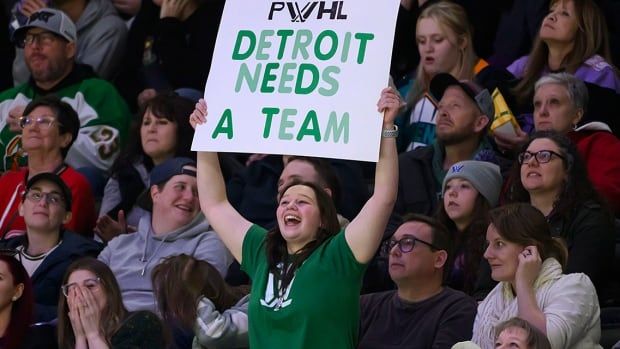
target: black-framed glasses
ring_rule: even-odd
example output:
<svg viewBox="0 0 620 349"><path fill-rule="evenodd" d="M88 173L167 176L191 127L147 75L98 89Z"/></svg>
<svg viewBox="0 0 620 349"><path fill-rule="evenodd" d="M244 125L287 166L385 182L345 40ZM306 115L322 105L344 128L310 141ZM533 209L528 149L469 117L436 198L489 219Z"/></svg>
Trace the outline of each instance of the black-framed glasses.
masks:
<svg viewBox="0 0 620 349"><path fill-rule="evenodd" d="M537 152L524 151L518 155L518 161L520 165L527 164L534 157L538 163L546 163L550 162L553 156L557 156L559 158L564 160L565 158L564 156L554 151L550 150L541 150Z"/></svg>
<svg viewBox="0 0 620 349"><path fill-rule="evenodd" d="M91 278L83 280L82 285L84 287L90 290L91 291L93 291L98 288L101 284L102 283L101 278L97 277L95 278ZM73 288L79 286L79 284L77 283L70 283L68 284L62 285L61 288L62 292L65 297L68 297L70 293Z"/></svg>
<svg viewBox="0 0 620 349"><path fill-rule="evenodd" d="M42 32L40 33L29 33L24 36L22 40L18 42L19 48L23 48L28 45L31 45L36 42L39 45L48 46L60 38L53 33L49 32Z"/></svg>
<svg viewBox="0 0 620 349"><path fill-rule="evenodd" d="M54 116L45 115L41 116L24 116L20 117L19 122L19 126L23 129L31 125L35 124L41 128L45 129L49 129L54 123L61 125Z"/></svg>
<svg viewBox="0 0 620 349"><path fill-rule="evenodd" d="M403 253L408 253L412 251L416 244L418 242L428 246L433 250L440 250L442 249L426 241L416 238L412 236L405 236L399 240L391 239L385 242L382 246L382 251L385 255L389 255L394 246L398 245L399 250Z"/></svg>
<svg viewBox="0 0 620 349"><path fill-rule="evenodd" d="M64 205L65 201L62 195L57 193L51 192L46 193L36 190L31 190L25 193L25 198L34 203L39 203L43 198L48 205L54 205L59 206Z"/></svg>

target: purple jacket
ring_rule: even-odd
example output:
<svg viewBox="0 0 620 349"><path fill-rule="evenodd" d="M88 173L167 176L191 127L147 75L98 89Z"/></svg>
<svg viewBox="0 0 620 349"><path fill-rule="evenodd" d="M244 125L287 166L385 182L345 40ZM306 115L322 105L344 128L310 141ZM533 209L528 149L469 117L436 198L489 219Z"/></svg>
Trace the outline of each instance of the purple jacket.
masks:
<svg viewBox="0 0 620 349"><path fill-rule="evenodd" d="M611 89L620 94L620 78L613 67L602 57L598 55L594 55L588 59L578 68L574 74L576 77L584 81L603 87ZM523 56L512 63L507 69L509 71L517 78L522 78L524 74L528 59L528 56ZM545 75L550 71L546 68L542 75Z"/></svg>

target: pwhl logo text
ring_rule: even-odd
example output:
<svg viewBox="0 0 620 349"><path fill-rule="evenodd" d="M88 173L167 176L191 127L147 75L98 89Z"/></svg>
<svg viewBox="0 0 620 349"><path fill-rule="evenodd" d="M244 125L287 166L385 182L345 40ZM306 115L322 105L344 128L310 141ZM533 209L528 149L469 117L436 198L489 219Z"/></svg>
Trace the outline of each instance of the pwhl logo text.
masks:
<svg viewBox="0 0 620 349"><path fill-rule="evenodd" d="M272 20L275 14L282 12L288 12L292 22L304 22L310 18L315 18L318 20L324 19L335 20L342 20L347 19L347 15L343 13L343 6L344 1L314 1L306 3L304 6L300 7L299 2L277 1L272 3L269 13L268 19Z"/></svg>

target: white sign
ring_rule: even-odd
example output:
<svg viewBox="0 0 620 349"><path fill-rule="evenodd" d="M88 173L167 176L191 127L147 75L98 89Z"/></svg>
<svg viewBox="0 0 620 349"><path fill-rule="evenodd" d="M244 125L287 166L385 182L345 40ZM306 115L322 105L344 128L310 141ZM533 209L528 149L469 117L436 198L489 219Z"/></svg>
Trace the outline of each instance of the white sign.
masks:
<svg viewBox="0 0 620 349"><path fill-rule="evenodd" d="M256 0L227 0L217 38L211 69L205 89L205 97L208 107L207 123L196 130L192 150L303 155L369 161L378 161L382 114L378 113L376 105L381 91L388 83L391 53L399 0L285 1Z"/></svg>

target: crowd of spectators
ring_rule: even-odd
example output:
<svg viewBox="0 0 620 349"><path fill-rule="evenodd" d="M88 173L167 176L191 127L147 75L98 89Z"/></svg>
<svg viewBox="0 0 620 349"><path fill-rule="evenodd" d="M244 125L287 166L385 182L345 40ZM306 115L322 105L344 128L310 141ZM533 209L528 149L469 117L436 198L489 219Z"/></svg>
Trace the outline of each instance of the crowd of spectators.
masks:
<svg viewBox="0 0 620 349"><path fill-rule="evenodd" d="M620 348L620 114L620 4L612 0L400 0L391 61L389 86L378 92L378 111L384 114L378 163L301 156L194 152L190 148L195 128L210 116L202 97L226 0L5 0L0 8L0 274L0 348L167 348L500 348L561 349Z"/></svg>

